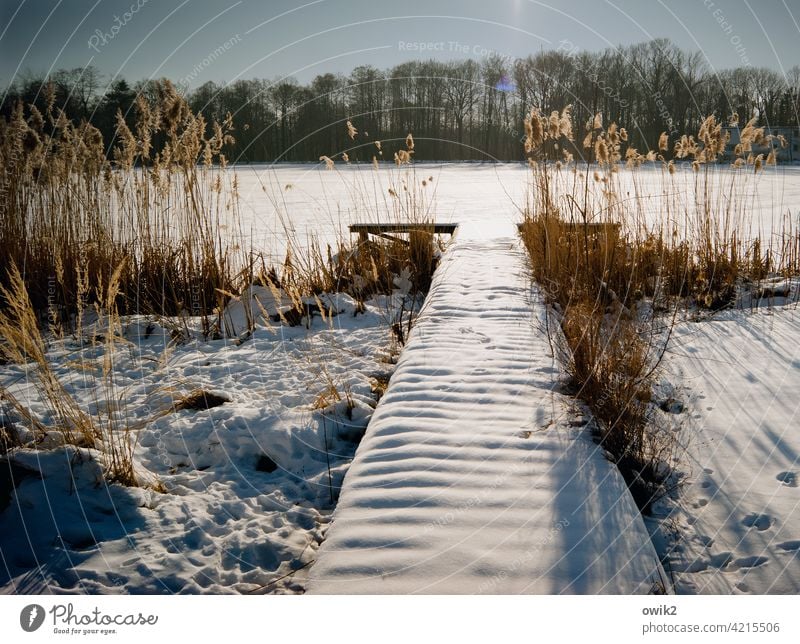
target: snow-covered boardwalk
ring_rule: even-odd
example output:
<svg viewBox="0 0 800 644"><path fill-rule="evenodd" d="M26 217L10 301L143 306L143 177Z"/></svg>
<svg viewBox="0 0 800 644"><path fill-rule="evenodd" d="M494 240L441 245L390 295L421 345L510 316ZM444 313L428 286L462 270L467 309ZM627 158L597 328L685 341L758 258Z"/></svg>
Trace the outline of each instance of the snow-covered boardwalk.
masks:
<svg viewBox="0 0 800 644"><path fill-rule="evenodd" d="M648 593L663 584L665 579L646 528L619 474L569 412L562 396L554 390L557 373L543 325L544 308L531 289L512 225L500 222L489 232L462 228L438 270L426 306L348 472L331 529L309 574L308 591L319 593Z"/></svg>

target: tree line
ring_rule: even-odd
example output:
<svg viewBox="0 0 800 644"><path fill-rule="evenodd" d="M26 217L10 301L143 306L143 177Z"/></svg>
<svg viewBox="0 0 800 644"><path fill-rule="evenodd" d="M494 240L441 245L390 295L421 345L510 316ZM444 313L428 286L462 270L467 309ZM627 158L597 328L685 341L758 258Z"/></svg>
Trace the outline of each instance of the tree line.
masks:
<svg viewBox="0 0 800 644"><path fill-rule="evenodd" d="M239 80L224 84L208 82L185 94L191 108L211 120L233 115L236 142L226 152L232 162L317 161L322 154L334 157L346 151L350 160L369 161L380 154L374 140L399 143L410 131L417 141L417 160L520 160L523 117L533 105L548 113L570 104L577 133L592 115L601 112L605 122L615 121L627 128L632 145L643 151L655 145L661 131L676 136L695 133L705 115L716 114L721 120L736 112L742 122L755 116L761 126L796 126L800 124L800 65L783 74L767 68L742 67L720 71L709 68L700 52L686 52L664 38L599 52L579 51L566 40L556 49L513 60L495 54L479 60L444 61L428 60L405 62L385 71L369 65L357 66L349 75L324 73L304 85L292 78ZM117 110L133 123L136 95L155 96L152 80L133 83L118 78L106 85L96 68L57 71L48 78L24 77L7 88L0 111L6 118L17 100L44 109L44 86L50 84L57 104L73 122L89 121L101 131L106 142L114 141ZM347 120L360 132L354 139L348 135Z"/></svg>

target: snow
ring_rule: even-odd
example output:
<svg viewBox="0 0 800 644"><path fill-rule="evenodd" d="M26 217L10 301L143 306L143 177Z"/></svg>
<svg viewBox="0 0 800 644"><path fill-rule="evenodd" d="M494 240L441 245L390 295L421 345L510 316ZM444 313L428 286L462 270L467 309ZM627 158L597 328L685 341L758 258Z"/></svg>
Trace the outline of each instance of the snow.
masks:
<svg viewBox="0 0 800 644"><path fill-rule="evenodd" d="M24 449L16 453L14 462L42 475L23 476L0 520L0 584L5 592L100 593L295 592L302 589L302 576L324 536L344 473L376 403L369 382L374 375L390 373L393 365L385 363L388 338L385 309L376 302L367 303L367 312L354 317L354 302L345 296L331 297L340 313L326 325L315 316L310 328L270 325L262 318L252 337L243 342L226 340L171 345L169 330L141 319L129 320L123 332L131 349L118 352L117 378L135 421L170 408L179 396L199 387L225 396L232 402L207 410L170 411L144 427L135 455L138 468L158 478L167 492L103 484L98 455L70 447L49 451ZM95 382L82 374L102 355L98 348L79 349L71 339L55 344L50 353L66 388L87 406L93 401ZM4 383L41 413L46 413L31 391L22 368L8 366L3 369ZM317 398L332 382L343 392L349 390L355 406L348 415L340 402L315 411ZM229 318L235 320L243 305L233 302Z"/></svg>
<svg viewBox="0 0 800 644"><path fill-rule="evenodd" d="M682 386L687 411L680 415L688 451L684 459L688 481L677 500L661 504L661 530L669 525L678 532L671 537L676 549L669 556L678 592L728 594L797 594L800 590L800 436L796 430L800 403L796 395L800 388L800 316L794 303L775 306L722 312L703 322L683 322L678 326L667 362L669 380ZM798 295L794 284L791 300Z"/></svg>
<svg viewBox="0 0 800 644"><path fill-rule="evenodd" d="M23 449L14 454L15 492L0 479L0 592L102 593L311 592L471 592L475 593L650 592L663 575L656 556L664 556L667 584L685 593L796 593L800 588L800 443L796 430L800 370L797 283L774 279L761 284L764 300L699 321L680 321L664 365L664 381L676 399L667 406L686 440L685 486L643 522L617 473L590 438L584 422L556 387L559 376L542 329L543 305L529 286L514 232L530 173L522 164L415 164L416 181L431 176L436 221L460 223L457 244L445 254L426 308L377 411L369 381L392 375L394 358L389 335L390 298L376 299L357 317L351 300L335 293L323 297L341 313L325 323L317 316L292 329L269 318L287 304L259 286L226 309L227 339L202 342L193 321L189 340L175 345L169 320L127 319L117 355L117 378L135 422L171 407L173 400L199 387L231 399L213 409L171 411L145 426L135 453L140 474L157 477L167 492L103 484L96 453L77 448ZM350 222L379 220L377 205L402 177L394 169L338 165L333 173L308 165L238 167L245 245L283 259L287 227L298 241L334 242ZM800 168L780 166L746 178L747 229L769 236L800 211ZM86 407L105 402L94 377L102 366L102 348L66 340L53 343L48 353L62 382ZM650 205L641 216L653 226L662 200L691 204L695 175L688 171L666 181L658 168L618 173L621 196L639 191ZM0 381L44 416L45 412L23 367L0 366ZM315 409L331 382L351 395L355 408L334 400L323 410ZM361 185L373 202L353 203L352 194ZM264 194L276 186L282 191L279 202ZM253 335L243 333L250 318L258 325Z"/></svg>
<svg viewBox="0 0 800 644"><path fill-rule="evenodd" d="M370 164L336 165L335 171L326 171L322 165L287 164L279 166L256 165L236 167L241 198L241 228L247 236L246 247L252 246L281 261L286 250L286 229L296 236L298 243L304 243L313 236L324 242L334 242L344 234L348 223L386 221L376 203L391 211L387 187L400 185L407 175L384 163L377 172ZM424 190L429 199L435 199L435 220L444 223L479 224L490 222L501 224L520 221L531 171L524 164L420 163L413 165L413 181L434 178ZM751 171L738 171L737 198L747 216L739 225L753 234L760 232L766 237L780 229L788 209L796 216L800 200L800 166L778 165L753 175ZM674 205L673 212L681 213L684 206L693 202L698 174L685 167L670 176L656 164L646 164L633 173L623 169L614 175L619 182L618 197L633 204L631 197L638 193L644 196L643 220L651 227L662 224L663 203L666 198ZM710 169L715 201L730 198L729 180L733 172L725 166ZM582 187L572 185L576 177L568 169L558 172L560 187L581 193ZM590 191L599 196L606 186L590 179ZM366 198L353 200L353 193L362 193ZM676 223L683 228L686 224L676 215Z"/></svg>
<svg viewBox="0 0 800 644"><path fill-rule="evenodd" d="M640 515L617 470L591 440L585 423L576 427L565 397L557 393L558 371L541 328L546 307L531 291L522 253L511 225L485 227L465 224L439 268L423 314L401 356L392 386L380 403L348 473L332 527L309 574L309 593L649 593L664 585L666 579Z"/></svg>

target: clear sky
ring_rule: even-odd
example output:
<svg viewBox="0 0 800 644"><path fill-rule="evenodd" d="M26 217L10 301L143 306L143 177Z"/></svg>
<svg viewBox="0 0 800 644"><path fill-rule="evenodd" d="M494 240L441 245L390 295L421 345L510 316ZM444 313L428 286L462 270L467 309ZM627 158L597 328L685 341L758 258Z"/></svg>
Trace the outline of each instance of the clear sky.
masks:
<svg viewBox="0 0 800 644"><path fill-rule="evenodd" d="M345 72L362 63L384 68L414 58L456 59L468 57L479 59L492 52L511 59L558 46L564 38L580 49L595 50L667 36L682 48L702 52L711 68L719 69L748 65L784 71L800 62L800 0L561 0L557 2L520 0L227 0L0 0L0 86L25 73L43 74L53 69L95 65L108 81L119 75L129 80L166 76L193 88L208 80L231 82L239 78L294 76L303 82L324 71Z"/></svg>

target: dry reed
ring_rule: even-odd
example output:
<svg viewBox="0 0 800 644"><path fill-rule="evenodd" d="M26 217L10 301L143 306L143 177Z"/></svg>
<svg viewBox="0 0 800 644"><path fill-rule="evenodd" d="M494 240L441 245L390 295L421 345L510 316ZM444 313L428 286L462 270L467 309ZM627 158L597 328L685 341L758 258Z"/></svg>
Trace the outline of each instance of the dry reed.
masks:
<svg viewBox="0 0 800 644"><path fill-rule="evenodd" d="M797 235L784 227L765 250L759 237L748 238L742 231L747 218L744 188L736 188L738 167L760 171L764 159L752 154L753 146L772 142L752 120L741 130L741 144L736 147L733 173L716 172L715 167L727 149L728 133L713 116L704 119L697 136L684 136L674 143L673 158L692 163L694 199L684 203L666 196L661 204L660 224L648 224L646 200L639 186L636 169L647 163L661 164L664 195L676 195L676 164L660 155L670 147L666 132L659 137L656 149L643 154L628 146L624 152L627 167L632 169L633 197L624 200L617 172L628 134L613 122L604 129L600 113L588 122L583 147L594 151L596 170L587 161L581 174L575 167L570 180L562 176L561 164L548 163L554 146L566 149L572 144L571 132L555 112L546 121L535 108L525 120L525 148L533 179L520 233L530 258L533 276L560 320L560 355L576 392L594 414L599 440L619 467L643 511L666 489L676 444L673 436L662 430L650 399L658 369L668 342L678 306L685 304L713 310L731 306L741 285L760 280L769 274L797 274Z"/></svg>

